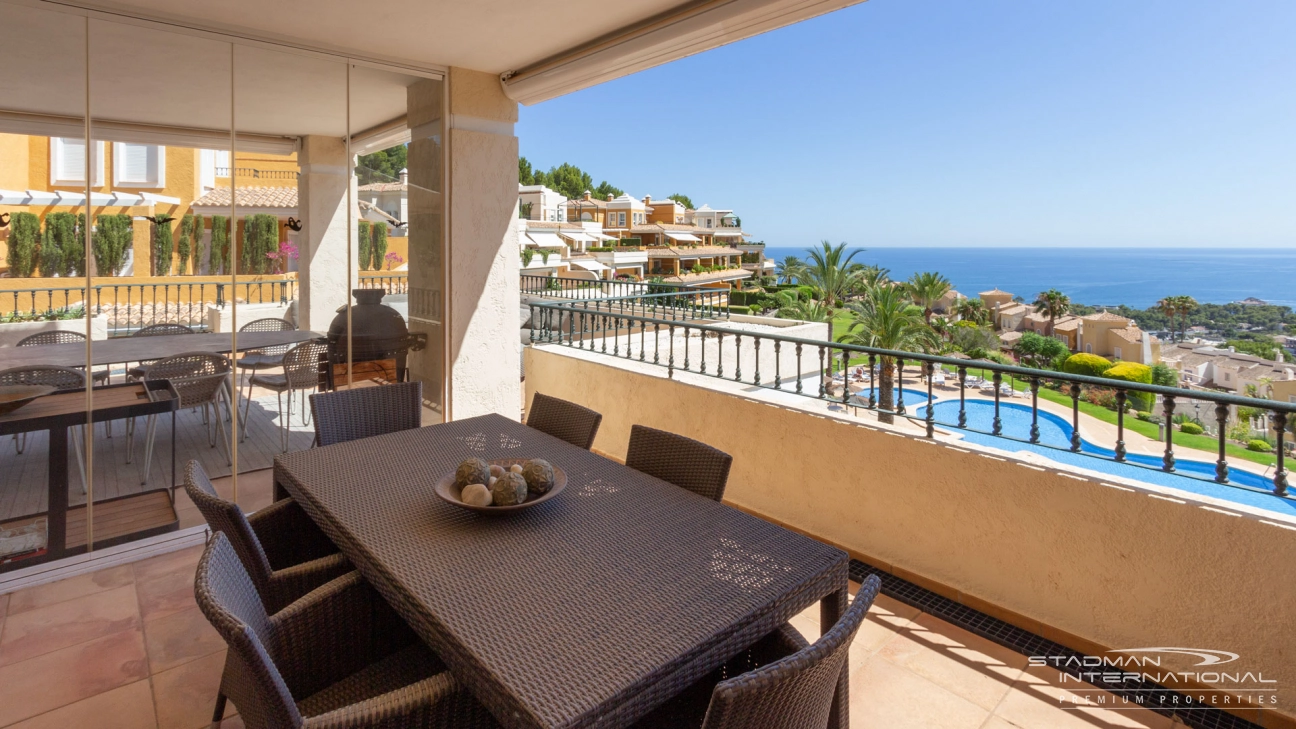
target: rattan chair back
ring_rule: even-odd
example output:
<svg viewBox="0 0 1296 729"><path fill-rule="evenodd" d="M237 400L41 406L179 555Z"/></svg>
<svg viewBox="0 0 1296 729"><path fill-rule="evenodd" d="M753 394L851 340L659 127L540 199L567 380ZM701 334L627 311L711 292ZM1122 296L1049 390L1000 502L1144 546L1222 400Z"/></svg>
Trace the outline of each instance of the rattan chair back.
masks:
<svg viewBox="0 0 1296 729"><path fill-rule="evenodd" d="M871 575L861 586L849 608L831 629L813 644L789 656L718 683L714 689L703 725L703 729L744 729L758 726L764 729L797 729L827 726L840 674L846 668L849 646L882 585L877 575Z"/></svg>
<svg viewBox="0 0 1296 729"><path fill-rule="evenodd" d="M676 485L715 501L722 501L732 461L731 456L704 443L679 435L641 425L632 425L625 465L647 474Z"/></svg>
<svg viewBox="0 0 1296 729"><path fill-rule="evenodd" d="M309 340L294 346L283 355L283 370L287 387L294 390L312 389L319 386L321 361L327 354L328 348L325 342L318 340Z"/></svg>
<svg viewBox="0 0 1296 729"><path fill-rule="evenodd" d="M168 380L179 395L179 408L188 408L215 402L229 376L230 366L228 358L219 354L203 352L189 352L161 359L150 365L145 374L145 381Z"/></svg>
<svg viewBox="0 0 1296 729"><path fill-rule="evenodd" d="M254 320L243 325L239 328L239 332L264 332L293 331L296 327L290 322L282 318L268 317ZM277 355L282 354L288 350L290 346L285 344L266 347L255 351L262 354L271 355Z"/></svg>
<svg viewBox="0 0 1296 729"><path fill-rule="evenodd" d="M85 389L85 371L64 367L51 365L30 365L23 367L13 368L0 371L0 385L46 385L62 390Z"/></svg>
<svg viewBox="0 0 1296 729"><path fill-rule="evenodd" d="M182 325L174 323L160 323L145 327L133 333L131 336L160 336L171 335L192 334L196 333L192 328Z"/></svg>
<svg viewBox="0 0 1296 729"><path fill-rule="evenodd" d="M218 532L209 544L196 570L195 596L201 611L228 645L227 662L222 690L235 704L249 727L301 727L304 723L286 681L274 663L278 641L257 590L234 547L224 534Z"/></svg>
<svg viewBox="0 0 1296 729"><path fill-rule="evenodd" d="M318 445L323 446L420 427L422 415L422 382L415 381L314 394L309 397Z"/></svg>
<svg viewBox="0 0 1296 729"><path fill-rule="evenodd" d="M601 423L601 414L578 404L536 392L527 415L527 426L541 431L587 450L591 448Z"/></svg>
<svg viewBox="0 0 1296 729"><path fill-rule="evenodd" d="M260 593L268 592L273 570L267 554L245 514L237 504L220 497L205 471L197 460L190 460L185 467L184 484L185 491L214 532L225 534Z"/></svg>
<svg viewBox="0 0 1296 729"><path fill-rule="evenodd" d="M23 338L15 346L20 347L37 346L84 342L86 338L85 334L79 332L67 330L53 330L36 333Z"/></svg>

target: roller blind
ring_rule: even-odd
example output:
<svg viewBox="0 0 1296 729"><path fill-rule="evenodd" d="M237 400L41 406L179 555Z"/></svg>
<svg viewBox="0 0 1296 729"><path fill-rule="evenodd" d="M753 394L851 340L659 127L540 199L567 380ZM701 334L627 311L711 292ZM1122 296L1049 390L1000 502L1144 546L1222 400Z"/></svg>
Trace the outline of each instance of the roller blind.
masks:
<svg viewBox="0 0 1296 729"><path fill-rule="evenodd" d="M60 146L59 153L57 157L57 174L59 180L74 181L85 181L86 147L84 140L76 139L59 138L57 142Z"/></svg>
<svg viewBox="0 0 1296 729"><path fill-rule="evenodd" d="M153 181L153 170L156 164L156 147L149 145L127 143L119 146L121 157L115 161L122 182L131 182L144 183Z"/></svg>

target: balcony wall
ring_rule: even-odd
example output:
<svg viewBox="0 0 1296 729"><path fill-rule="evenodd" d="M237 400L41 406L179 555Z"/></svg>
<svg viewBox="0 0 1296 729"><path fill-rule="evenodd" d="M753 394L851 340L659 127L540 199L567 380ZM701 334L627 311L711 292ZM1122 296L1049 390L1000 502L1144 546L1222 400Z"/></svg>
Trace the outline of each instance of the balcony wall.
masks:
<svg viewBox="0 0 1296 729"><path fill-rule="evenodd" d="M605 416L594 448L624 458L631 424L640 423L703 440L735 456L726 501L843 547L857 556L960 601L1085 652L1152 646L1191 646L1240 653L1235 668L1290 682L1296 643L1296 603L1289 598L1296 581L1296 526L1125 488L867 425L771 404L740 395L735 385L680 372L673 381L661 369L546 345L526 348L526 398L538 391L584 404ZM1278 690L1279 714L1296 717L1296 693ZM1246 711L1246 717L1272 726L1275 712ZM1179 664L1163 663L1164 670L1192 670L1195 658Z"/></svg>

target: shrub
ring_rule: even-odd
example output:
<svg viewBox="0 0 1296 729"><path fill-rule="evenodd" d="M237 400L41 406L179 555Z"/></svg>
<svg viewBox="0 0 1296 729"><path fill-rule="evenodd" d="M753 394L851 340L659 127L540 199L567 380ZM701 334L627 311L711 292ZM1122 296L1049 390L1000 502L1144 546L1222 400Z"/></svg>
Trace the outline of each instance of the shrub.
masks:
<svg viewBox="0 0 1296 729"><path fill-rule="evenodd" d="M531 248L523 248L520 253L522 267L524 268L530 265L535 255L535 249Z"/></svg>
<svg viewBox="0 0 1296 729"><path fill-rule="evenodd" d="M173 262L173 233L171 223L173 219L168 215L157 215L152 219L151 234L151 240L153 256L153 276L166 276L170 274Z"/></svg>
<svg viewBox="0 0 1296 729"><path fill-rule="evenodd" d="M209 273L215 275L228 273L230 266L230 225L231 219L216 214L212 219L212 228L209 252Z"/></svg>
<svg viewBox="0 0 1296 729"><path fill-rule="evenodd" d="M1079 353L1068 356L1061 371L1072 374L1095 377L1101 377L1104 372L1112 367L1113 363L1102 357L1093 354Z"/></svg>
<svg viewBox="0 0 1296 729"><path fill-rule="evenodd" d="M32 277L36 268L38 253L38 242L40 235L40 220L37 215L27 212L16 212L11 217L11 225L8 243L7 260L10 277Z"/></svg>
<svg viewBox="0 0 1296 729"><path fill-rule="evenodd" d="M728 311L732 314L751 314L752 312L751 308L747 306L731 304L728 308Z"/></svg>
<svg viewBox="0 0 1296 729"><path fill-rule="evenodd" d="M372 242L371 243L371 259L370 270L381 270L383 267L388 245L388 229L386 224L381 222L372 226L371 231ZM548 254L542 254L547 264Z"/></svg>
<svg viewBox="0 0 1296 729"><path fill-rule="evenodd" d="M766 296L763 291L732 291L729 297L731 306L735 305L749 307L755 305L760 301L761 297Z"/></svg>
<svg viewBox="0 0 1296 729"><path fill-rule="evenodd" d="M358 225L358 258L360 270L369 270L369 266L371 259L371 233L372 225L369 221L361 220ZM525 251L523 254L523 266L528 265L530 261L530 257L526 256Z"/></svg>
<svg viewBox="0 0 1296 729"><path fill-rule="evenodd" d="M1130 362L1118 362L1102 373L1102 377L1129 382L1145 384L1151 384L1152 378L1152 368L1141 364ZM1148 394L1136 392L1128 392L1129 399L1136 410L1143 411L1150 410L1155 398Z"/></svg>
<svg viewBox="0 0 1296 729"><path fill-rule="evenodd" d="M75 217L69 213L52 213L46 216L44 234L39 256L41 275L46 277L61 276L67 276L64 255L65 240L71 238L75 233Z"/></svg>
<svg viewBox="0 0 1296 729"><path fill-rule="evenodd" d="M1116 410L1116 391L1105 388L1091 387L1086 389L1084 396L1087 401L1095 405L1101 406L1111 410Z"/></svg>
<svg viewBox="0 0 1296 729"><path fill-rule="evenodd" d="M1050 363L1050 368L1056 371L1063 371L1063 369L1067 360L1072 355L1068 352L1064 352L1053 358L1053 359Z"/></svg>
<svg viewBox="0 0 1296 729"><path fill-rule="evenodd" d="M1156 385L1168 387L1177 387L1179 384L1179 375L1177 371L1163 363L1158 363L1151 368L1151 382Z"/></svg>
<svg viewBox="0 0 1296 729"><path fill-rule="evenodd" d="M1253 439L1248 441L1246 447L1248 451L1264 453L1270 452L1273 449L1267 441L1259 439Z"/></svg>
<svg viewBox="0 0 1296 729"><path fill-rule="evenodd" d="M1202 426L1192 422L1186 422L1180 425L1180 431L1185 434L1194 435L1201 435L1205 432Z"/></svg>
<svg viewBox="0 0 1296 729"><path fill-rule="evenodd" d="M266 255L278 252L279 225L278 218L270 214L254 214L244 217L243 234L243 244L240 257L240 272L250 274L263 274L269 272L273 264L273 259Z"/></svg>
<svg viewBox="0 0 1296 729"><path fill-rule="evenodd" d="M113 276L120 275L125 265L126 253L133 242L133 220L129 214L116 214L96 216L95 230L92 235L92 250L98 275Z"/></svg>
<svg viewBox="0 0 1296 729"><path fill-rule="evenodd" d="M194 216L190 214L182 217L180 233L177 244L178 267L176 272L180 275L186 275L191 254L194 230Z"/></svg>

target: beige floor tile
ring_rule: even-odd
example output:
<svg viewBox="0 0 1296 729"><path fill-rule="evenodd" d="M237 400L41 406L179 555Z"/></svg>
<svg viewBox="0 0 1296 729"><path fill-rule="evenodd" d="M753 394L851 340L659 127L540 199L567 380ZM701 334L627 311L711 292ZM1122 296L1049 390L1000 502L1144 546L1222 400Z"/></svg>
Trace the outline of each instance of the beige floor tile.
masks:
<svg viewBox="0 0 1296 729"><path fill-rule="evenodd" d="M96 729L155 729L156 721L151 686L147 679L125 685L12 725L9 729L69 729L79 727L92 727Z"/></svg>
<svg viewBox="0 0 1296 729"><path fill-rule="evenodd" d="M1011 723L1024 728L1047 727L1060 729L1129 728L1169 729L1172 723L1169 718L1139 707L1125 704L1110 693L1081 682L1060 680L1057 669L1031 667L1025 670L995 710L994 714Z"/></svg>
<svg viewBox="0 0 1296 729"><path fill-rule="evenodd" d="M155 674L224 649L226 644L197 607L144 622L145 643L150 662L150 671Z"/></svg>
<svg viewBox="0 0 1296 729"><path fill-rule="evenodd" d="M10 599L10 594L5 594L0 596L0 619L3 619L6 615L8 606Z"/></svg>
<svg viewBox="0 0 1296 729"><path fill-rule="evenodd" d="M13 614L96 593L123 586L133 581L133 572L130 565L121 565L17 591L10 596L9 613Z"/></svg>
<svg viewBox="0 0 1296 729"><path fill-rule="evenodd" d="M0 665L13 664L46 653L107 635L138 627L140 623L138 603L133 583L120 587L8 616L0 640Z"/></svg>
<svg viewBox="0 0 1296 729"><path fill-rule="evenodd" d="M225 652L221 651L153 675L154 695L159 729L195 729L209 724L224 664ZM227 714L235 712L233 706L227 706Z"/></svg>
<svg viewBox="0 0 1296 729"><path fill-rule="evenodd" d="M187 569L192 573L205 548L203 545L197 545L137 562L132 565L137 582L142 582L156 577L170 574L178 570Z"/></svg>
<svg viewBox="0 0 1296 729"><path fill-rule="evenodd" d="M17 721L33 717L148 677L148 671L142 631L135 629L118 633L42 655L20 663L0 667L0 726L6 726Z"/></svg>
<svg viewBox="0 0 1296 729"><path fill-rule="evenodd" d="M142 618L147 621L162 617L173 613L198 607L194 595L194 578L196 565L183 564L167 572L154 572L149 578L138 581L136 587Z"/></svg>
<svg viewBox="0 0 1296 729"><path fill-rule="evenodd" d="M858 666L852 666L850 686L851 729L974 729L981 726L989 712L912 672L877 656Z"/></svg>
<svg viewBox="0 0 1296 729"><path fill-rule="evenodd" d="M923 613L902 628L896 636L877 651L876 656L900 665L987 710L993 710L1019 676L1027 661L1025 656Z"/></svg>
<svg viewBox="0 0 1296 729"><path fill-rule="evenodd" d="M220 729L245 729L245 725L241 716L236 715L234 716L228 717L223 720Z"/></svg>

